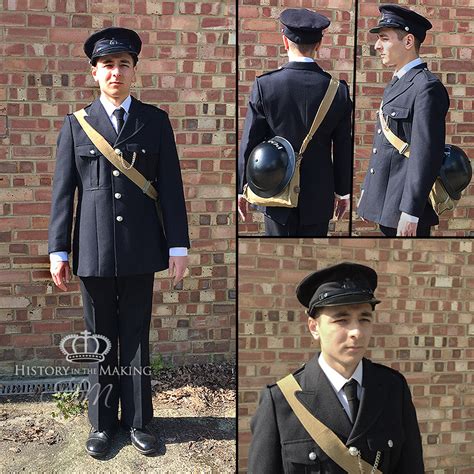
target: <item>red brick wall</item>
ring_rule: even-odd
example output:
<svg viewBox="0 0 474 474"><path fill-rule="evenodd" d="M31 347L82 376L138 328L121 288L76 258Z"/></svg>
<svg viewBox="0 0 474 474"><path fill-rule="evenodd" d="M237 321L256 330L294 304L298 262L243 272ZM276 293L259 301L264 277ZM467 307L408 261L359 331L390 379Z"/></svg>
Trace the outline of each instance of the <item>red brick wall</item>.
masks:
<svg viewBox="0 0 474 474"><path fill-rule="evenodd" d="M331 24L325 33L317 62L324 69L333 74L335 78L346 80L349 85L352 96L354 17L355 0L333 0L329 2L322 2L302 0L275 0L271 2L253 2L245 0L238 0L238 13L239 73L238 95L239 127L239 138L241 137L250 91L255 78L264 72L275 69L289 61L282 42L281 25L278 19L281 12L287 8L305 7L313 9L326 16L331 20ZM263 215L259 213L251 213L246 222L239 224L239 235L249 235L263 233ZM345 219L337 223L330 221L330 235L348 234L348 212ZM271 3L271 6L262 4Z"/></svg>
<svg viewBox="0 0 474 474"><path fill-rule="evenodd" d="M474 68L473 55L474 37L472 33L474 26L474 8L469 7L469 2L461 2L412 0L409 7L428 18L434 24L420 50L420 56L427 61L429 69L436 74L447 88L450 98L450 107L447 117L447 131L446 142L460 146L474 161L474 91L473 78ZM377 2L359 2L357 82L356 91L356 108L354 194L353 198L354 207L360 195L360 188L368 166L371 150L376 117L375 113L379 106L384 87L392 76L393 70L382 66L380 59L374 49L376 35L367 32L376 24L380 15ZM453 211L446 212L440 219L440 224L432 234L436 236L472 236L474 228L474 180L465 192L459 206ZM379 234L374 225L362 222L354 213L353 230L354 235L361 235ZM395 0L390 3L401 3L405 7L407 2Z"/></svg>
<svg viewBox="0 0 474 474"><path fill-rule="evenodd" d="M341 261L351 261L368 264L379 273L379 285L376 294L383 302L376 309L376 324L368 358L401 371L406 377L414 397L424 448L426 473L471 473L474 465L474 367L473 332L474 295L473 240L421 239L265 239L248 238L239 240L239 467L245 472L250 439L249 422L256 408L260 391L266 384L273 383L308 360L318 350L306 326L307 317L295 296L295 287L302 278L313 271Z"/></svg>
<svg viewBox="0 0 474 474"><path fill-rule="evenodd" d="M157 276L151 335L153 349L176 363L209 361L232 357L235 333L235 248L233 215L235 135L235 6L232 0L217 2L162 2L134 0L124 2L45 0L4 0L0 15L3 65L0 75L0 264L0 369L10 374L13 363L49 361L62 358L57 346L62 335L84 330L78 282L75 278L66 294L53 287L48 270L47 231L56 140L64 115L90 103L98 94L82 49L83 41L94 31L113 25L137 29L144 43L136 85L132 92L136 97L168 111L174 128L184 179L192 244L190 255L191 277L186 279L183 291L173 291L166 275Z"/></svg>

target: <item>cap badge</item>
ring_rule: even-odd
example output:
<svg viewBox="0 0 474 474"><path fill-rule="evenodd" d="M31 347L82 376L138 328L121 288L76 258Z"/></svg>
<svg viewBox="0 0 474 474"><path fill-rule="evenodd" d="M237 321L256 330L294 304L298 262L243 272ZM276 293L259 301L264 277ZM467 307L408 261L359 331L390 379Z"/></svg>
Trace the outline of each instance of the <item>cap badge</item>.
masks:
<svg viewBox="0 0 474 474"><path fill-rule="evenodd" d="M109 44L111 45L115 45L119 43L114 39L113 39L111 40L110 40Z"/></svg>

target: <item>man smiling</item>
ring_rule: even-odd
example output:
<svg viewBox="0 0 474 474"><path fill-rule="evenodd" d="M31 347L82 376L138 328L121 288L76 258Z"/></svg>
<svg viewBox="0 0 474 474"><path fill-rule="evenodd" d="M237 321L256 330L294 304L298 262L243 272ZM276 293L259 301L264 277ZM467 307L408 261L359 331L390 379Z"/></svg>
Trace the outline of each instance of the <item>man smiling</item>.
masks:
<svg viewBox="0 0 474 474"><path fill-rule="evenodd" d="M394 68L394 77L385 90L374 137L371 159L363 185L357 213L365 220L378 223L383 234L387 236L429 236L432 226L439 224L439 220L429 201L429 194L439 172L444 155L445 135L445 119L449 106L449 99L446 89L436 76L428 70L427 65L419 56L420 47L432 25L427 19L415 12L396 5L384 5L378 8L382 14L377 26L369 31L377 34L375 49L380 55L383 66Z"/></svg>
<svg viewBox="0 0 474 474"><path fill-rule="evenodd" d="M118 424L118 407L121 403L121 424L129 430L132 444L141 454L154 454L157 448L155 435L146 427L153 417L149 357L149 332L152 308L154 272L169 268L175 286L183 277L187 266L188 228L180 168L172 128L167 114L161 109L141 102L130 95L130 89L136 74L136 66L142 43L137 32L123 28L108 28L92 35L84 44L84 51L90 60L92 76L100 88L100 98L82 110L67 117L59 135L49 231L49 249L53 282L65 292L70 275L68 256L72 246L74 272L80 279L86 329L92 333L107 337L112 344L102 363L96 365L90 378L89 419L92 426L86 445L87 452L94 457L104 457L109 450ZM74 201L76 189L78 196L73 243L71 247ZM157 213L157 193L161 210Z"/></svg>
<svg viewBox="0 0 474 474"><path fill-rule="evenodd" d="M363 357L372 336L374 319L373 309L380 301L375 298L374 291L377 285L377 274L372 268L353 263L343 263L309 274L296 289L298 300L307 308L309 329L314 339L320 342L321 352L295 373L266 388L262 394L259 406L251 424L253 436L249 456L249 474L318 472L323 473L366 472L379 473L420 474L424 472L420 434L415 411L406 381L399 372L371 361Z"/></svg>

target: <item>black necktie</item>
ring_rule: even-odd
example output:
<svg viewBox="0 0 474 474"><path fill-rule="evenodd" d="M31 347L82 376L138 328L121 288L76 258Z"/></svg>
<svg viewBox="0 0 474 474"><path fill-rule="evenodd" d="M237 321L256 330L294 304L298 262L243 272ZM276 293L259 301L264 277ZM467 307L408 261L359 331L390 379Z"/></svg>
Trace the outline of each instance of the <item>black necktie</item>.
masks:
<svg viewBox="0 0 474 474"><path fill-rule="evenodd" d="M124 124L124 117L125 111L121 106L120 108L115 110L113 113L117 120L117 134L119 135L122 128Z"/></svg>
<svg viewBox="0 0 474 474"><path fill-rule="evenodd" d="M343 387L344 392L347 398L352 418L352 422L354 423L356 419L359 407L359 400L357 396L357 392L358 382L352 378L350 381L346 383Z"/></svg>

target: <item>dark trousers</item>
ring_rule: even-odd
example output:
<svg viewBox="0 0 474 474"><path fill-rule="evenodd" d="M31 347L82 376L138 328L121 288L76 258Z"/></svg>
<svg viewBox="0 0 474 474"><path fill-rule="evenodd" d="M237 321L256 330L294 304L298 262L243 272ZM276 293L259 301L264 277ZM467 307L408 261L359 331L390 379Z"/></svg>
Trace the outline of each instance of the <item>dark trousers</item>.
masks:
<svg viewBox="0 0 474 474"><path fill-rule="evenodd" d="M319 223L311 225L300 225L298 212L296 209L291 212L286 225L282 225L266 216L264 216L265 228L265 236L277 236L300 237L326 237L328 231L329 221L327 222Z"/></svg>
<svg viewBox="0 0 474 474"><path fill-rule="evenodd" d="M152 305L154 274L120 277L81 277L81 288L86 329L92 333L107 337L111 343L111 350L106 354L104 362L91 364L92 372L89 377L90 388L89 395L89 419L92 426L101 431L115 426L118 421L118 406L120 401L122 423L131 427L142 428L152 420L153 416L149 352L149 334Z"/></svg>
<svg viewBox="0 0 474 474"><path fill-rule="evenodd" d="M419 237L429 237L431 232L431 226L424 224L419 222L417 228L416 236ZM390 237L396 237L397 233L397 229L395 228L387 227L380 225L379 226L381 231L385 236Z"/></svg>

